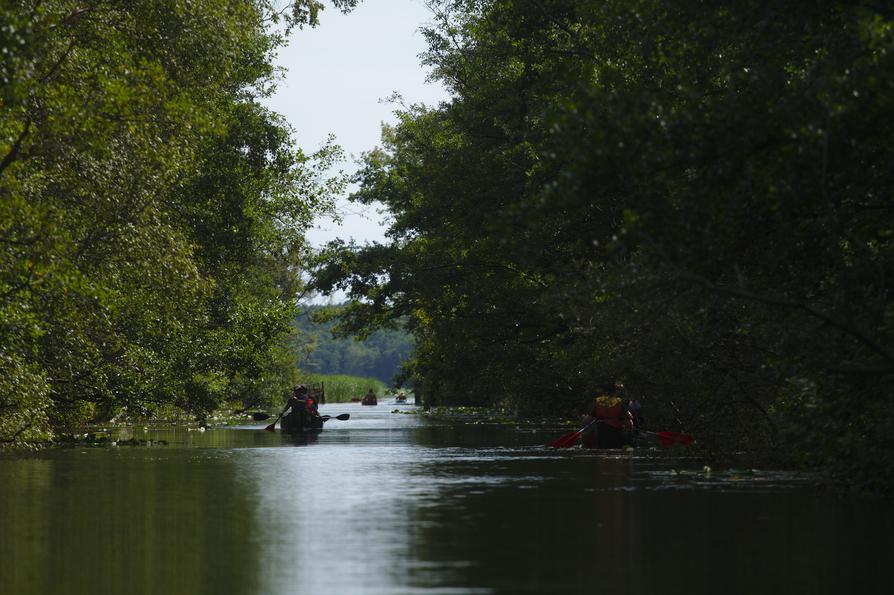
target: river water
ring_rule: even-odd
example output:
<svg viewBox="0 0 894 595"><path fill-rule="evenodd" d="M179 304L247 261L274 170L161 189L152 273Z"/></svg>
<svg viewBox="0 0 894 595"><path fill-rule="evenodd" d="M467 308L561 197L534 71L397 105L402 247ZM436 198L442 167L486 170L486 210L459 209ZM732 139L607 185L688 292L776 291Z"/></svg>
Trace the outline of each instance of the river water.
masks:
<svg viewBox="0 0 894 595"><path fill-rule="evenodd" d="M894 507L886 501L839 497L814 488L806 478L779 472L709 468L682 449L643 448L625 451L554 450L541 446L574 428L528 429L464 423L416 414L413 406L382 402L376 408L344 403L323 406L323 414L351 413L350 421L329 420L323 433L303 440L263 431L263 425L196 430L136 428L122 436L150 442L137 446L71 447L0 456L0 594L333 594L342 595L580 593L662 594L894 593Z"/></svg>

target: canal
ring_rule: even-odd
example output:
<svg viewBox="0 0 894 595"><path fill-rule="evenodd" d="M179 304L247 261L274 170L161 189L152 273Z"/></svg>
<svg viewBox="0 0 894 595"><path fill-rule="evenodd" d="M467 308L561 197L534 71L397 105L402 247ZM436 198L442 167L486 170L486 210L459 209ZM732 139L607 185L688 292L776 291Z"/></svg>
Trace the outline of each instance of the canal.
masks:
<svg viewBox="0 0 894 595"><path fill-rule="evenodd" d="M416 414L414 407L381 401L376 408L350 404L324 406L322 414L351 413L350 421L330 420L321 434L303 440L263 431L264 424L206 430L135 428L121 436L140 440L141 446L65 447L30 453L0 454L0 594L335 594L342 595L580 593L635 594L894 593L894 511L888 501L842 497L817 489L807 478L788 473L742 469L710 469L683 449L645 449L605 452L548 449L542 445L573 428L522 428L466 423Z"/></svg>

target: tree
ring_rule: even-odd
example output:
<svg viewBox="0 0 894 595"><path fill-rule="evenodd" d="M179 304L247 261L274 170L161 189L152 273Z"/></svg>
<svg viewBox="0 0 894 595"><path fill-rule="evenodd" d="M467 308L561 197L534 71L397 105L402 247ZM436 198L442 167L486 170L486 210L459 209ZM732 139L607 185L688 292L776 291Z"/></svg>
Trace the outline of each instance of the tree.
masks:
<svg viewBox="0 0 894 595"><path fill-rule="evenodd" d="M296 334L305 342L298 350L304 354L299 359L299 368L316 374L333 375L346 375L375 378L386 384L391 384L400 374L402 366L412 352L412 337L400 328L377 330L361 340L338 335L334 321L342 307L309 306L303 309L301 315L295 319Z"/></svg>
<svg viewBox="0 0 894 595"><path fill-rule="evenodd" d="M319 288L346 288L357 301L343 318L346 328L363 332L398 316L406 316L418 342L414 370L433 398L448 401L474 392L476 400L508 403L522 413L550 410L579 411L600 384L618 378L651 408L654 420L684 424L716 453L763 445L790 462L816 464L868 485L890 490L892 337L890 276L892 265L890 138L882 125L892 114L892 11L871 2L751 2L727 5L631 0L608 2L483 0L438 2L438 21L429 31L428 63L453 92L452 102L435 108L405 107L396 126L383 132L383 147L367 153L356 200L384 202L395 215L387 246L335 246L314 281Z"/></svg>
<svg viewBox="0 0 894 595"><path fill-rule="evenodd" d="M106 418L124 409L131 414L151 413L170 403L202 417L227 400L269 398L290 384L296 372L285 343L300 286L297 280L307 251L302 234L315 214L327 208L342 182L322 174L340 153L330 145L311 157L294 148L287 125L257 102L273 85L272 55L292 27L317 22L300 11L310 3L296 2L285 20L267 1L176 0L100 1L84 5L55 0L24 2L3 6L0 142L0 441L15 442L46 438L93 418Z"/></svg>

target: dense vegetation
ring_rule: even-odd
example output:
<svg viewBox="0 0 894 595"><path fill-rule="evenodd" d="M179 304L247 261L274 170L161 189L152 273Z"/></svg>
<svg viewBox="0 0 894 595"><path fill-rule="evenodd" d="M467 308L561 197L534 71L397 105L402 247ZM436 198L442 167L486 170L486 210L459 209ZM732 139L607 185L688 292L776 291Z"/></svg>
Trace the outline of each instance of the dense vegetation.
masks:
<svg viewBox="0 0 894 595"><path fill-rule="evenodd" d="M311 156L297 150L283 121L258 103L273 84L272 56L294 27L316 23L320 4L312 0L295 1L288 10L268 0L34 0L1 4L0 11L0 278L0 443L40 441L85 420L107 418L120 412L143 414L173 405L200 417L225 401L248 400L289 389L297 370L287 345L306 249L303 231L343 182L322 175L339 153L330 146ZM354 0L335 2L348 9Z"/></svg>
<svg viewBox="0 0 894 595"><path fill-rule="evenodd" d="M303 372L299 377L299 381L309 385L322 386L325 392L326 403L350 402L353 398L362 398L371 388L378 397L384 396L387 388L386 384L376 378L337 374L316 374Z"/></svg>
<svg viewBox="0 0 894 595"><path fill-rule="evenodd" d="M452 92L452 101L435 108L403 106L397 125L384 129L382 147L366 153L355 200L386 203L394 215L387 244L361 247L335 242L314 281L320 290L345 289L355 301L341 318L344 329L362 331L405 318L418 346L411 370L429 402L510 404L521 413L579 412L602 383L621 378L631 396L643 399L654 422L681 424L716 452L764 448L793 463L820 466L867 487L890 491L894 483L894 300L894 215L891 128L894 106L894 7L872 1L704 2L653 0L440 0L426 60Z"/></svg>
<svg viewBox="0 0 894 595"><path fill-rule="evenodd" d="M362 340L333 335L335 323L332 317L338 315L341 306L309 306L302 309L301 314L295 319L297 351L300 355L299 367L306 372L376 378L382 384L391 385L400 374L403 362L408 360L413 350L412 336L400 329L375 330Z"/></svg>

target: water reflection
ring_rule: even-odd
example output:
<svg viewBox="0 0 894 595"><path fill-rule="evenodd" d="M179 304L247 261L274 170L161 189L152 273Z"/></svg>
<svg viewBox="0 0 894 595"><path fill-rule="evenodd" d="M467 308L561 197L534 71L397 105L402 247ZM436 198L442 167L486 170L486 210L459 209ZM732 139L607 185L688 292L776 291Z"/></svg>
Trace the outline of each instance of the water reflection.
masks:
<svg viewBox="0 0 894 595"><path fill-rule="evenodd" d="M705 469L701 462L650 451L610 452L556 451L540 446L566 430L540 432L493 426L466 426L416 415L391 414L392 406L329 405L325 414L351 413L351 421L329 421L323 434L296 437L262 431L263 425L206 431L135 429L134 433L163 446L53 450L26 457L0 457L0 593L261 593L268 594L563 593L789 593L890 592L894 586L884 564L894 561L891 507L883 502L840 500L818 493L797 476L765 472Z"/></svg>
<svg viewBox="0 0 894 595"><path fill-rule="evenodd" d="M22 460L3 460L0 466L3 487L0 493L0 561L0 593L200 593L205 592L256 593L258 570L257 559L250 551L243 555L241 549L253 533L249 514L255 490L236 476L234 462L226 451L211 451L198 456L187 450L113 449L70 449L48 452Z"/></svg>

